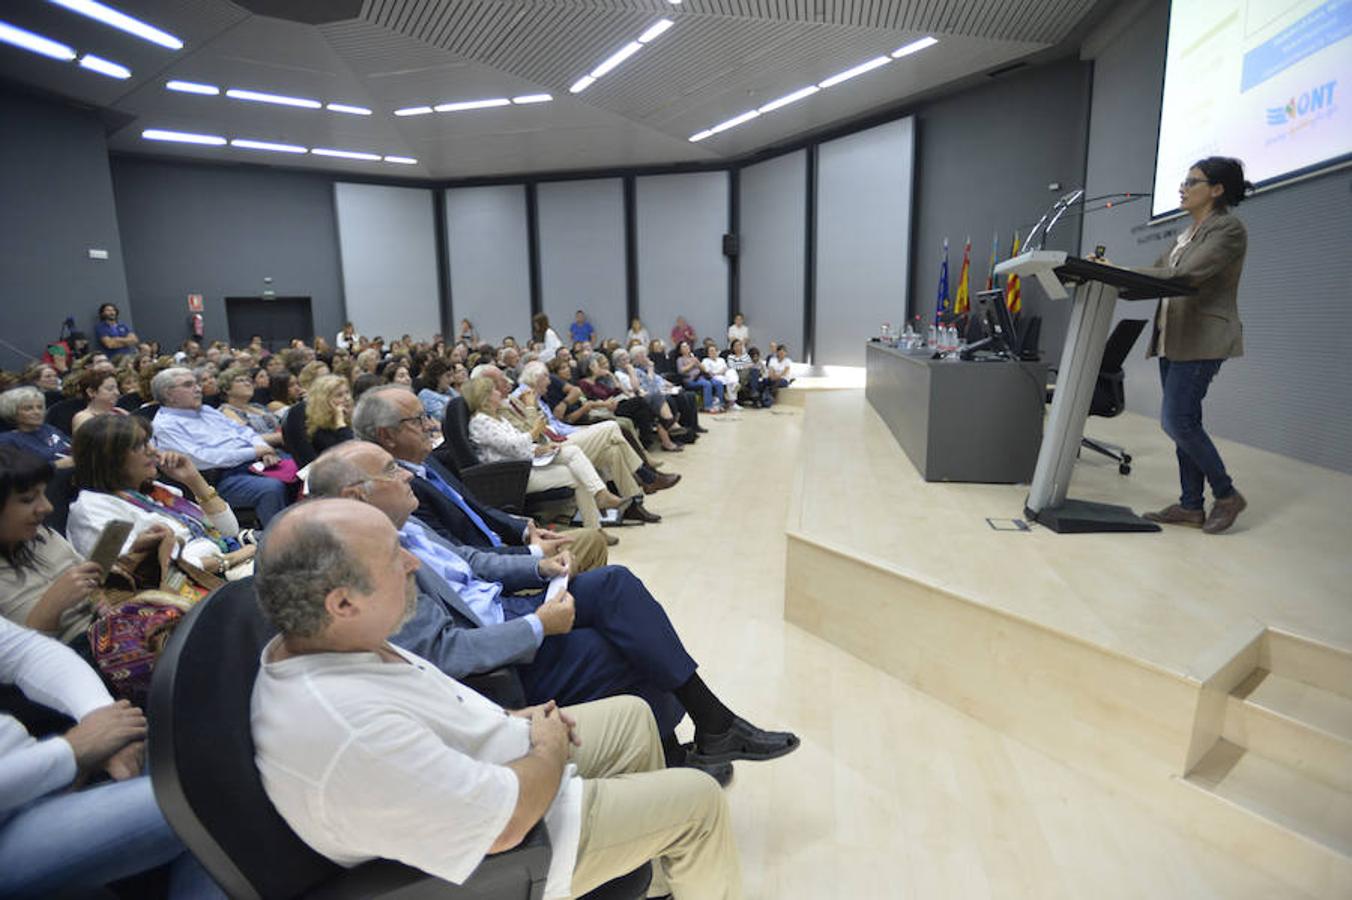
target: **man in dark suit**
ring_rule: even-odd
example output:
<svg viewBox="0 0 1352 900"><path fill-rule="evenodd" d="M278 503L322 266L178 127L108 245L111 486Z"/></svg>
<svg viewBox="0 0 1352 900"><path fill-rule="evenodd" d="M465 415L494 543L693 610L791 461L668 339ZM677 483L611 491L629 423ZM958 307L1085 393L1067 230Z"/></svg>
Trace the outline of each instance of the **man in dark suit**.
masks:
<svg viewBox="0 0 1352 900"><path fill-rule="evenodd" d="M584 529L564 535L537 528L530 518L513 516L478 502L458 478L430 455L432 447L423 408L418 398L405 388L395 385L365 392L353 413L353 428L358 438L381 446L414 476L411 487L419 503L415 516L437 534L449 542L510 555L532 555L538 559L551 556L566 546L570 552L575 572L589 571L607 564L607 545L599 529Z"/></svg>
<svg viewBox="0 0 1352 900"><path fill-rule="evenodd" d="M800 743L792 733L764 731L730 711L703 681L662 606L627 568L613 565L572 577L568 553L540 560L521 555L505 555L446 542L411 515L418 504L409 486L413 476L382 449L369 442L349 441L328 450L312 467L309 480L312 496L359 499L382 510L399 531L401 546L421 562L416 613L393 638L395 643L431 661L453 678L514 664L524 686L528 704L551 699L565 705L629 693L649 701L671 763L697 765L724 782L732 773L723 765L734 760L767 760L792 752ZM687 712L695 724L695 740L687 753L674 736L674 728ZM560 575L572 578L566 589L551 599L539 591Z"/></svg>

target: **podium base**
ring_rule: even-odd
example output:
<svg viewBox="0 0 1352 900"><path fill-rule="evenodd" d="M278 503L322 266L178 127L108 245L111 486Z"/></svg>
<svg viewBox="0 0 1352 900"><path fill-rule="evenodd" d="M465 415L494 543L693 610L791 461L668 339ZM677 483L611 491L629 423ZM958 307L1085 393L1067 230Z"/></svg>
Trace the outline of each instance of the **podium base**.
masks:
<svg viewBox="0 0 1352 900"><path fill-rule="evenodd" d="M1035 513L1029 509L1025 509L1025 516L1057 533L1153 532L1161 531L1161 527L1136 515L1128 507L1094 502L1067 499L1059 507L1049 507Z"/></svg>

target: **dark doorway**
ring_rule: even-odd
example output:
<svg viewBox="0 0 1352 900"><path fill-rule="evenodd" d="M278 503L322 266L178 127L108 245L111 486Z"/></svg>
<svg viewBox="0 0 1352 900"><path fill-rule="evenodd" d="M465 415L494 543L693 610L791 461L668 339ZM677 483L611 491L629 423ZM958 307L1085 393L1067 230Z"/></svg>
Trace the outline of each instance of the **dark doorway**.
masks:
<svg viewBox="0 0 1352 900"><path fill-rule="evenodd" d="M239 347L246 345L254 334L261 335L265 346L270 352L285 348L293 338L312 339L314 332L310 297L226 297L226 308L230 344Z"/></svg>

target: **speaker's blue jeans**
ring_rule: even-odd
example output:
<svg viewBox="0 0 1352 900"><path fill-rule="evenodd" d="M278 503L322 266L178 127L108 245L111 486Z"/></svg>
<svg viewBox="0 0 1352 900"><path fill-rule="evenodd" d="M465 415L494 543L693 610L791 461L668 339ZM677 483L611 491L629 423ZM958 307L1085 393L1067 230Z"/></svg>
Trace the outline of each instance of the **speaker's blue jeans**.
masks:
<svg viewBox="0 0 1352 900"><path fill-rule="evenodd" d="M1161 356L1159 363L1163 394L1161 422L1164 431L1175 443L1181 483L1180 506L1191 511L1204 509L1204 484L1209 481L1215 499L1223 499L1236 492L1217 449L1202 425L1202 402L1211 383L1224 360L1173 361Z"/></svg>

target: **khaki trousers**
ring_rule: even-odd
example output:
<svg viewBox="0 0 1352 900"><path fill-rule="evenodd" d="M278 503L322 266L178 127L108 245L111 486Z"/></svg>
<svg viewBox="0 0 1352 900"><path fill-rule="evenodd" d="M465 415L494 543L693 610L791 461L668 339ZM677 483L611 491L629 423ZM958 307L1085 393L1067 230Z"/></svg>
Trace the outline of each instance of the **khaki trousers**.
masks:
<svg viewBox="0 0 1352 900"><path fill-rule="evenodd" d="M582 745L572 749L572 759L584 781L581 831L571 888L575 897L653 860L654 868L650 897L670 891L677 900L733 900L742 896L738 854L731 833L730 815L722 788L707 774L688 768L664 769L664 756L656 724L646 703L632 696L619 696L566 708L577 721Z"/></svg>
<svg viewBox="0 0 1352 900"><path fill-rule="evenodd" d="M642 490L632 474L642 466L642 460L625 439L618 424L612 420L583 427L568 436L567 443L577 446L595 466L615 482L620 496L627 497L642 495Z"/></svg>
<svg viewBox="0 0 1352 900"><path fill-rule="evenodd" d="M571 532L572 541L565 545L572 557L573 562L572 571L578 573L590 571L608 564L608 548L603 534L600 529L591 528L589 529L578 529Z"/></svg>
<svg viewBox="0 0 1352 900"><path fill-rule="evenodd" d="M555 457L548 465L540 467L532 466L526 487L530 493L560 487L568 487L573 489L576 502L585 527L594 529L600 526L599 508L596 503L595 494L604 489L605 485L592 463L579 447L568 444L561 445Z"/></svg>

